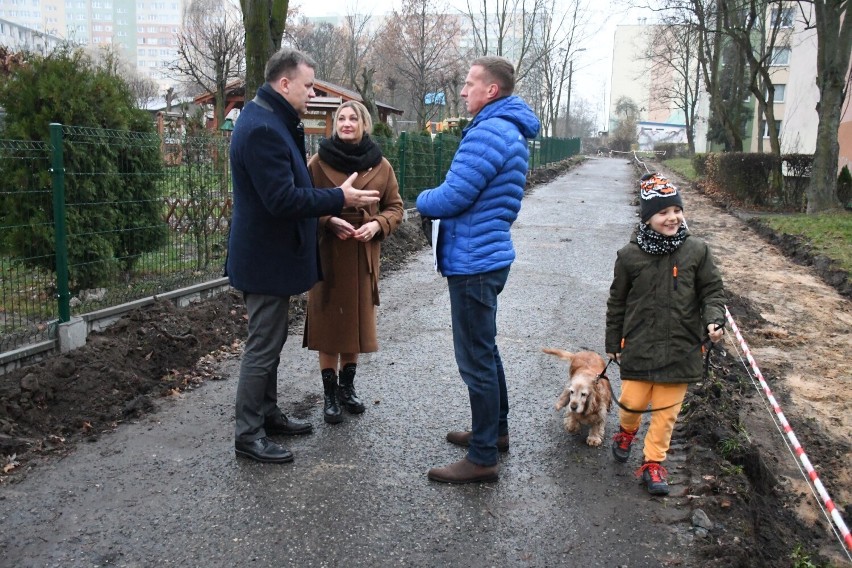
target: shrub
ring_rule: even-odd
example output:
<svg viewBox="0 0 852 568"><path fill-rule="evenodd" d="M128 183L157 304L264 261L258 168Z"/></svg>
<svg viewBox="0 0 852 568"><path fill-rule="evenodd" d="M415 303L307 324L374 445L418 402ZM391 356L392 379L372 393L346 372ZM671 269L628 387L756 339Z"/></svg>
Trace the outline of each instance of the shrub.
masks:
<svg viewBox="0 0 852 568"><path fill-rule="evenodd" d="M659 143L654 145L653 150L656 152L665 152L665 154L661 156L664 159L668 159L682 157L688 157L689 153L688 145L684 143Z"/></svg>
<svg viewBox="0 0 852 568"><path fill-rule="evenodd" d="M783 190L781 197L781 204L786 208L792 209L796 211L805 211L807 203L806 192L810 179L811 172L813 164L813 154L786 154L781 157L782 163L786 171Z"/></svg>
<svg viewBox="0 0 852 568"><path fill-rule="evenodd" d="M742 202L759 206L771 203L774 197L770 189L769 177L780 158L774 155L761 153L748 153L732 152L718 154L711 173L708 163L708 178L712 173L712 181L716 187Z"/></svg>
<svg viewBox="0 0 852 568"><path fill-rule="evenodd" d="M837 192L840 203L847 209L852 209L852 173L850 173L849 165L844 165L838 177L837 188Z"/></svg>
<svg viewBox="0 0 852 568"><path fill-rule="evenodd" d="M373 136L387 138L393 138L394 134L393 130L388 124L384 122L379 121L373 124Z"/></svg>
<svg viewBox="0 0 852 568"><path fill-rule="evenodd" d="M76 138L68 138L63 146L64 156L69 261L71 281L79 288L90 288L106 284L122 270L129 270L142 252L153 250L164 243L167 235L157 188L157 174L162 171L162 158L152 121L145 111L138 110L128 87L122 79L106 70L96 67L81 50L63 46L48 56L33 56L27 64L12 70L0 83L0 104L6 111L2 138L49 142L48 124L81 125L97 128ZM36 178L21 164L5 163L1 174L8 191L2 205L8 212L5 222L15 227L6 244L10 254L24 259L30 265L54 270L53 211L48 173L44 172L37 181L39 193L30 193L31 188L21 180Z"/></svg>
<svg viewBox="0 0 852 568"><path fill-rule="evenodd" d="M704 177L707 175L706 166L707 156L708 158L709 154L703 153L695 153L691 159L693 168L696 173L698 177Z"/></svg>

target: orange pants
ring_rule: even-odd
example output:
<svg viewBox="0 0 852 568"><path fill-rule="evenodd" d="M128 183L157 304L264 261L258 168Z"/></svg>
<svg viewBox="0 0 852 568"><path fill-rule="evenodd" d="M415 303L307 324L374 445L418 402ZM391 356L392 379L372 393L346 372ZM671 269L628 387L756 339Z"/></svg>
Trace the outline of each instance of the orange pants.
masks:
<svg viewBox="0 0 852 568"><path fill-rule="evenodd" d="M674 426L688 387L686 383L667 384L623 379L621 396L618 401L625 406L637 410L645 410L650 403L651 408L661 408L674 405L670 408L650 413L650 424L644 440L644 461L664 462L670 443ZM620 425L625 430L633 432L638 430L643 414L633 413L620 409Z"/></svg>

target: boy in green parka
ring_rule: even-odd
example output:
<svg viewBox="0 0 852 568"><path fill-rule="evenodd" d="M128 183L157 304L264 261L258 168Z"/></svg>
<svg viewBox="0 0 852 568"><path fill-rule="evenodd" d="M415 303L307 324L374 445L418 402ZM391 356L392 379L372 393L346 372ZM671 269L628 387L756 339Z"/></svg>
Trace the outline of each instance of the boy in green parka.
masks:
<svg viewBox="0 0 852 568"><path fill-rule="evenodd" d="M617 461L626 462L641 421L641 412L650 405L653 410L644 443L644 461L635 474L641 478L652 495L668 495L667 472L662 463L666 458L674 426L689 383L701 381L703 368L702 345L706 336L713 342L720 341L724 330L725 316L723 281L707 244L689 233L685 222L680 192L665 178L656 173L643 176L640 185L640 203L641 221L630 242L618 251L607 307L605 348L610 357L620 363L622 383L620 404L638 412L620 411L620 427L614 438L612 452Z"/></svg>

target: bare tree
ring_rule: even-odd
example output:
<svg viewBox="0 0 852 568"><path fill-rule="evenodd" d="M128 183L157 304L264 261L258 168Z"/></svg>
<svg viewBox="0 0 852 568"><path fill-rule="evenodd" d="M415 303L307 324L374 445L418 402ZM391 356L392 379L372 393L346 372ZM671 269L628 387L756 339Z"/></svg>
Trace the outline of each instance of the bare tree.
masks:
<svg viewBox="0 0 852 568"><path fill-rule="evenodd" d="M177 34L178 45L177 58L170 68L177 77L186 77L203 90L215 93L215 119L218 126L224 123L226 87L229 82L242 77L245 58L244 33L237 10L231 3L218 0L193 0L186 9L181 30Z"/></svg>
<svg viewBox="0 0 852 568"><path fill-rule="evenodd" d="M362 67L372 47L373 37L369 30L369 26L371 19L371 15L358 14L351 10L345 16L342 25L342 37L344 44L344 75L349 87L355 88Z"/></svg>
<svg viewBox="0 0 852 568"><path fill-rule="evenodd" d="M463 87L466 74L458 64L449 73L444 75L442 82L444 89L447 112L447 117L457 117L461 116L462 102L460 94Z"/></svg>
<svg viewBox="0 0 852 568"><path fill-rule="evenodd" d="M379 55L408 94L410 106L416 119L418 129L424 128L427 121L432 120L438 113L434 106L427 104L427 95L442 92L441 78L450 75L456 67L458 58L456 49L459 33L458 19L447 13L446 7L433 0L404 0L401 11L394 11L381 33L382 41Z"/></svg>
<svg viewBox="0 0 852 568"><path fill-rule="evenodd" d="M472 56L495 55L505 57L514 63L517 82L522 82L533 63L530 59L539 19L547 13L548 7L546 0L467 0L467 16L469 20L474 41ZM558 3L550 2L551 13Z"/></svg>
<svg viewBox="0 0 852 568"><path fill-rule="evenodd" d="M659 104L666 108L675 108L683 113L688 146L690 155L695 154L695 128L697 117L697 107L702 84L699 63L700 32L693 24L663 24L663 33L656 36L654 41L650 43L647 55L652 76L663 78L659 81L654 81L655 86L650 104Z"/></svg>
<svg viewBox="0 0 852 568"><path fill-rule="evenodd" d="M593 137L597 135L597 115L596 110L590 102L584 98L576 100L576 105L572 105L570 116L564 112L565 120L571 122L565 130L575 136L584 138L589 137Z"/></svg>
<svg viewBox="0 0 852 568"><path fill-rule="evenodd" d="M815 28L817 36L817 68L816 81L819 88L820 98L817 109L819 119L813 167L807 193L808 198L807 213L817 213L842 207L837 196L837 168L839 152L838 132L844 104L849 104L851 77L850 72L850 53L852 49L852 9L848 0L813 0L813 2L799 2L809 27Z"/></svg>
<svg viewBox="0 0 852 568"><path fill-rule="evenodd" d="M699 68L703 85L709 96L712 115L711 120L711 132L724 141L726 149L733 151L743 151L743 127L747 118L742 104L743 98L742 87L745 59L739 46L733 46L724 29L724 13L717 0L660 0L651 7L666 14L665 26L685 26L695 33Z"/></svg>
<svg viewBox="0 0 852 568"><path fill-rule="evenodd" d="M620 151L629 151L632 145L638 141L638 134L637 127L639 108L635 101L628 97L622 96L616 102L615 110L617 115L616 124L614 131L610 139L611 148Z"/></svg>
<svg viewBox="0 0 852 568"><path fill-rule="evenodd" d="M159 86L156 81L138 71L136 67L122 53L121 49L114 44L97 46L91 53L93 61L100 67L112 75L122 77L138 107L142 108L159 98Z"/></svg>
<svg viewBox="0 0 852 568"><path fill-rule="evenodd" d="M563 96L567 96L570 105L571 77L573 73L573 62L589 14L588 2L581 0L570 0L566 3L555 0L543 0L543 13L537 18L535 38L532 48L533 64L528 67L528 75L537 75L533 82L538 84L532 96L538 99L534 106L541 108L538 113L542 120L542 132L547 132L556 137L559 112ZM557 8L566 10L560 14ZM564 92L567 82L568 92ZM570 113L570 106L565 107Z"/></svg>
<svg viewBox="0 0 852 568"><path fill-rule="evenodd" d="M284 43L303 52L310 54L317 63L316 76L321 79L335 83L342 83L344 76L343 63L345 56L345 36L342 28L336 27L329 22L312 23L306 18L302 17L298 23L288 27L285 33Z"/></svg>
<svg viewBox="0 0 852 568"><path fill-rule="evenodd" d="M357 14L354 7L344 18L343 29L343 35L345 39L344 70L349 86L356 89L362 97L362 101L370 113L374 122L379 121L378 110L375 102L374 83L375 66L371 64L371 53L373 48L374 36L370 31L371 15Z"/></svg>
<svg viewBox="0 0 852 568"><path fill-rule="evenodd" d="M778 57L778 50L785 46L789 47L789 38L791 27L785 25L785 13L781 3L776 0L730 0L720 3L725 33L738 45L748 64L749 74L749 88L758 105L758 117L763 115L770 144L770 151L777 156L781 154L779 133L774 114L774 88L771 77L772 69ZM779 161L778 170L774 176L776 185L782 183ZM762 151L763 133L758 131L758 150Z"/></svg>

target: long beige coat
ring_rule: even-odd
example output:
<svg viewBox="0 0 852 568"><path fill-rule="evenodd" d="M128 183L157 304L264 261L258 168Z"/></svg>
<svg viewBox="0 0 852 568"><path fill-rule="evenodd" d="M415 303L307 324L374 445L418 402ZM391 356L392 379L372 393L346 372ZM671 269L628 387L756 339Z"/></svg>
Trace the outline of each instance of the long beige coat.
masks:
<svg viewBox="0 0 852 568"><path fill-rule="evenodd" d="M309 292L303 340L303 347L327 353L365 353L377 351L376 308L379 304L378 282L381 241L398 227L403 218L403 202L399 195L398 183L391 164L383 158L380 164L367 171L360 172L352 186L359 188L379 190L380 202L364 208L345 208L339 216L357 227L376 219L382 228L371 241L364 243L352 239L340 240L327 228L328 216L319 218L319 246L324 279L316 284ZM316 188L339 187L351 173L338 172L314 155L308 164Z"/></svg>

